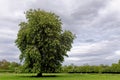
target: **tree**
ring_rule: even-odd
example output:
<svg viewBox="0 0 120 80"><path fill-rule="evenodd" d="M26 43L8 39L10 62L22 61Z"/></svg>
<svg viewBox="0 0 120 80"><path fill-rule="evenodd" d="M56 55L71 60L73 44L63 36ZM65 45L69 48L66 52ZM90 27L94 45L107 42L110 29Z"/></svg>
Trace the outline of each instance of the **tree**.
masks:
<svg viewBox="0 0 120 80"><path fill-rule="evenodd" d="M19 24L20 28L20 29L17 36L16 43L17 46L21 52L20 59L20 60L24 62L24 68L31 72L36 72L38 76L42 76L42 73L45 72L55 72L61 65L61 64L64 60L64 56L69 56L65 53L71 49L73 41L75 37L76 36L71 33L73 32L67 31L63 31L61 26L62 24L60 19L59 16L58 16L51 12L47 12L39 9L38 10L34 10L30 9L26 13L25 12L27 21L26 22L22 22Z"/></svg>
<svg viewBox="0 0 120 80"><path fill-rule="evenodd" d="M15 62L11 62L9 66L9 69L13 71L17 71L15 70L21 65Z"/></svg>
<svg viewBox="0 0 120 80"><path fill-rule="evenodd" d="M0 69L7 70L9 69L10 62L6 61L8 60L2 59L4 60L0 61Z"/></svg>
<svg viewBox="0 0 120 80"><path fill-rule="evenodd" d="M120 65L120 60L118 60L118 65Z"/></svg>

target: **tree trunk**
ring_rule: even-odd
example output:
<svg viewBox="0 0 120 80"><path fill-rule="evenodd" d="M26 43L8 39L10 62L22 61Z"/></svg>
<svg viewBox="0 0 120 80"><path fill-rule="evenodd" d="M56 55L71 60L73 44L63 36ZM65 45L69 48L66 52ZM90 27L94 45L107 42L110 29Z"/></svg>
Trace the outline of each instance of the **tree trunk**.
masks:
<svg viewBox="0 0 120 80"><path fill-rule="evenodd" d="M42 73L41 72L37 74L37 77L42 77Z"/></svg>

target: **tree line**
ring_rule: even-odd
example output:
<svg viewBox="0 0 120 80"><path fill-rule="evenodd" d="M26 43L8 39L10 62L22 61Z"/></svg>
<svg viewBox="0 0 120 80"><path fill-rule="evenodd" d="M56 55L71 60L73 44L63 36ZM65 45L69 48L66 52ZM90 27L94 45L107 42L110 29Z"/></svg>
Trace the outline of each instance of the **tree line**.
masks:
<svg viewBox="0 0 120 80"><path fill-rule="evenodd" d="M66 66L62 66L61 68L61 72L63 72L67 73L65 72L70 73L120 73L120 61L119 59L118 63L114 63L111 65L102 65L104 64L98 65L88 65L88 64L80 66L77 66L73 64Z"/></svg>
<svg viewBox="0 0 120 80"><path fill-rule="evenodd" d="M18 68L20 65L19 63L15 62L10 62L4 59L0 61L0 72L16 72Z"/></svg>
<svg viewBox="0 0 120 80"><path fill-rule="evenodd" d="M114 63L111 65L102 65L104 64L96 65L90 65L86 64L81 66L77 66L73 64L69 65L62 66L55 71L55 72L60 73L112 73L119 74L120 72L120 61L119 59L118 63ZM10 62L4 59L5 60L1 60L0 63L0 72L8 72L23 73L32 73L34 72L27 70L29 69L24 69L24 65L20 64L16 62Z"/></svg>

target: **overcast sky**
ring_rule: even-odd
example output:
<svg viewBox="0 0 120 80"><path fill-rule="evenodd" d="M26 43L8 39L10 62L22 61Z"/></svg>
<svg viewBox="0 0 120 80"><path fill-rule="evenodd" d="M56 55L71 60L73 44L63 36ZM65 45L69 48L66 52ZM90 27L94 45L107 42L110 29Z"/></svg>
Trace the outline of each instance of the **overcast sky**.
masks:
<svg viewBox="0 0 120 80"><path fill-rule="evenodd" d="M89 64L93 65L104 64L109 64L116 63L120 58L120 0L52 0L54 1L48 0L0 0L0 60L5 59L12 61L16 61L19 62L19 55L20 53L14 42L17 37L17 33L19 29L18 25L20 22L25 20L25 17L24 12L32 8L33 9L37 9L39 8L47 11L51 11L59 15L62 20L63 25L62 26L63 29L69 30L73 32L77 37L74 42L73 47L68 53L69 57L65 58L65 62L63 64L65 65L73 63L73 64L78 65Z"/></svg>

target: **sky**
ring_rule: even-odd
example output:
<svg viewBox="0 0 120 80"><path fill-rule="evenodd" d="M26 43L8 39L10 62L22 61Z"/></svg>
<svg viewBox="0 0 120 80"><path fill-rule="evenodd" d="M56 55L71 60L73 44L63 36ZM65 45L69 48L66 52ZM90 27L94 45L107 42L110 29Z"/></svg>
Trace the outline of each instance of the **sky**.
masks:
<svg viewBox="0 0 120 80"><path fill-rule="evenodd" d="M86 64L95 65L103 64L110 65L113 63L117 63L120 58L120 8L120 0L52 0L54 1L48 0L0 0L0 60L5 59L9 60L10 61L14 61L19 62L19 58L20 52L14 42L15 42L19 28L18 24L22 21L25 21L25 16L24 12L30 9L38 9L38 8L49 12L49 11L53 12L58 15L61 19L63 24L62 26L63 30L69 30L75 34L77 38L74 41L72 49L67 53L69 57L65 57L65 62L64 60L63 65L75 64L76 65L82 65Z"/></svg>

